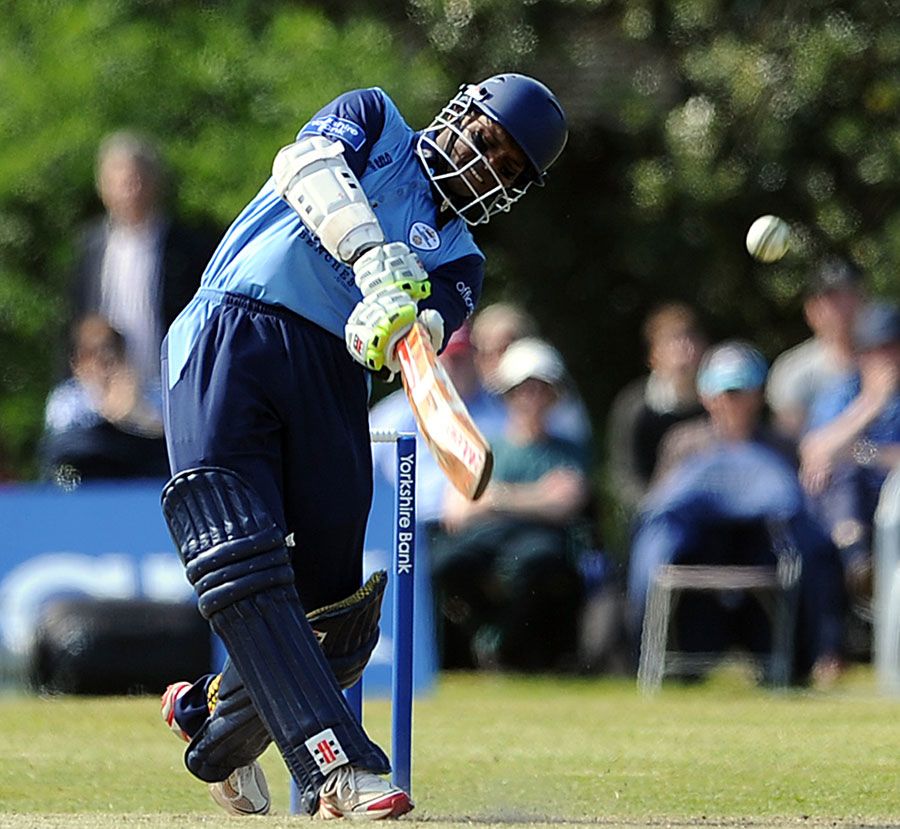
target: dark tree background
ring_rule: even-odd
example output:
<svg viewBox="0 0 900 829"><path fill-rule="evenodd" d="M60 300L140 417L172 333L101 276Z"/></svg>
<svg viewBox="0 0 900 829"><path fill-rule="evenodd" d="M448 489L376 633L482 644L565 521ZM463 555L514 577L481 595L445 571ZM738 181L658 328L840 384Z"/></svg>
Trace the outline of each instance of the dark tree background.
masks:
<svg viewBox="0 0 900 829"><path fill-rule="evenodd" d="M264 179L273 155L315 108L346 88L379 84L390 92L413 125L424 125L461 83L509 69L534 74L556 90L571 118L571 142L547 183L478 235L490 258L485 301L508 297L526 303L567 359L600 431L614 391L644 368L638 327L647 309L663 299L684 298L698 305L714 337L738 335L754 339L770 357L805 336L798 305L804 272L824 251L851 256L866 270L877 293L900 293L900 12L888 0L788 3L703 0L419 0L383 6L371 0L306 3L209 2L194 4L132 0L24 0L5 8L0 27L0 450L8 475L30 476L45 396L54 378L70 245L77 225L100 208L93 190L93 156L100 138L113 128L136 127L158 138L173 172L175 206L182 214L227 224ZM777 266L753 263L742 247L750 221L762 213L778 213L791 223L797 244Z"/></svg>

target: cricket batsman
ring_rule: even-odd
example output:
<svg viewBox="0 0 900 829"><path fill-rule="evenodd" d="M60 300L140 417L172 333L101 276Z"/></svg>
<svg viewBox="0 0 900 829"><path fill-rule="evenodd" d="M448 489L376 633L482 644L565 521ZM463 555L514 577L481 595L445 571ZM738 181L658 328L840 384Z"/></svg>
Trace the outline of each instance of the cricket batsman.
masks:
<svg viewBox="0 0 900 829"><path fill-rule="evenodd" d="M469 230L509 207L544 176L568 139L565 114L551 90L533 78L508 72L462 88L426 129L415 133L383 90L372 88L345 93L319 111L275 157L271 176L227 231L202 276L200 290L171 326L161 352L167 439L172 474L161 499L164 514L202 612L229 653L222 674L170 685L162 699L162 716L176 734L189 742L184 759L189 772L209 784L214 801L232 815L265 814L271 803L258 758L274 740L299 788L301 808L320 818L390 818L412 809L410 795L388 783L389 761L352 714L340 690L357 682L377 641L384 573L378 573L361 589L363 539L373 490L367 410L372 374L397 371L396 344L419 319L437 349L474 309L481 292L484 259Z"/></svg>

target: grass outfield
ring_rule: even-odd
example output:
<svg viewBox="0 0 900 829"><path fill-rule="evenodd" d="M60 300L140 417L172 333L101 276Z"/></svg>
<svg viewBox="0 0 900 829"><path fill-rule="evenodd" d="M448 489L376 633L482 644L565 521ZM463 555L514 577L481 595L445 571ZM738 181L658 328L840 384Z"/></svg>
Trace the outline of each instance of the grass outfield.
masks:
<svg viewBox="0 0 900 829"><path fill-rule="evenodd" d="M455 825L595 824L602 826L900 826L900 700L877 696L870 671L860 669L830 693L773 693L757 689L740 674L726 671L700 687L666 686L658 696L643 700L628 680L532 679L485 675L444 675L434 693L416 702L413 789L418 808L403 822L426 821L436 827ZM188 829L223 826L223 818L209 799L204 786L184 772L178 744L160 723L156 697L96 699L0 696L0 827ZM273 816L243 820L277 828L305 821L288 815L288 778L277 752L270 748L263 759L273 793ZM374 737L388 745L389 705L380 701L366 704L366 722Z"/></svg>

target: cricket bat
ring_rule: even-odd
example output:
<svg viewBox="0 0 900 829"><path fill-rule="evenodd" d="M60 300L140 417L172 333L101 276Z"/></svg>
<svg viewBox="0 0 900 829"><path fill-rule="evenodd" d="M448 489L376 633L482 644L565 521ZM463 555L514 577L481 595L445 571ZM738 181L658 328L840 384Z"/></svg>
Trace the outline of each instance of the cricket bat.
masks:
<svg viewBox="0 0 900 829"><path fill-rule="evenodd" d="M493 461L490 445L475 424L447 374L438 361L428 333L420 323L416 323L397 346L402 382L422 436L438 464L454 487L471 500L477 500L484 491L490 479Z"/></svg>

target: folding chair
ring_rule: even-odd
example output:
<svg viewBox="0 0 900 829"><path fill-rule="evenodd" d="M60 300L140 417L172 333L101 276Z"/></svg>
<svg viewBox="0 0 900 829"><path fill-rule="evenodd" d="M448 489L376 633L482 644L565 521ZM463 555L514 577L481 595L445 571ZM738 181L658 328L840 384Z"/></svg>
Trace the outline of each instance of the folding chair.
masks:
<svg viewBox="0 0 900 829"><path fill-rule="evenodd" d="M797 586L801 568L799 555L781 525L767 524L776 563L771 566L749 565L707 565L671 564L658 567L653 576L647 598L642 635L637 684L643 693L658 691L665 674L688 674L704 670L721 661L723 654L670 650L670 623L681 595L688 591L749 592L757 598L771 621L772 642L769 654L753 658L774 687L787 687L791 677L796 616Z"/></svg>

